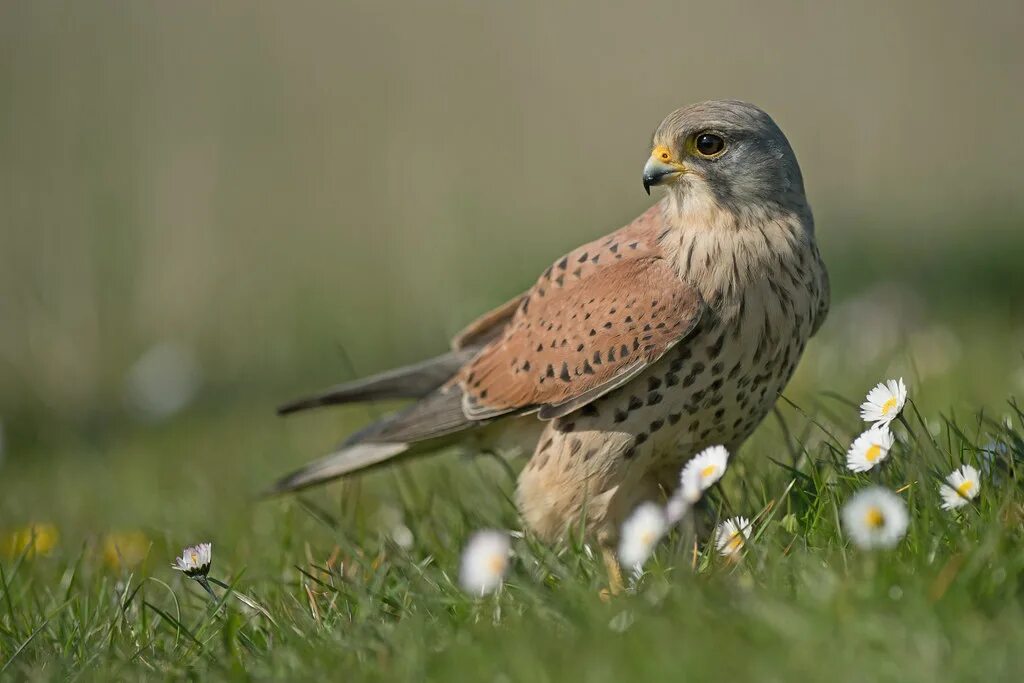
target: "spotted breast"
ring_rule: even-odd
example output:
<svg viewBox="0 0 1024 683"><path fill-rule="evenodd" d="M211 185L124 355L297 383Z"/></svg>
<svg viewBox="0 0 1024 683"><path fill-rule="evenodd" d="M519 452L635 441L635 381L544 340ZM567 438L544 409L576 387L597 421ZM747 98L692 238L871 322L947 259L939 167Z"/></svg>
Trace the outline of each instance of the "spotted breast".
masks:
<svg viewBox="0 0 1024 683"><path fill-rule="evenodd" d="M666 200L651 219L653 249L671 262L677 278L698 293L705 311L679 342L627 383L548 423L520 479L517 499L528 524L546 539L563 535L567 524L585 515L589 525L606 538L614 536L624 517L642 500L659 498L676 487L681 466L699 450L718 443L735 450L765 417L793 373L807 342L827 312L828 280L813 238L809 212L765 214L746 218L756 225L736 225L743 218L704 208L680 207ZM638 339L649 326L644 315L660 309L660 301L640 297L602 311ZM614 235L598 244L614 244L622 241ZM677 321L660 321L664 326L678 329Z"/></svg>

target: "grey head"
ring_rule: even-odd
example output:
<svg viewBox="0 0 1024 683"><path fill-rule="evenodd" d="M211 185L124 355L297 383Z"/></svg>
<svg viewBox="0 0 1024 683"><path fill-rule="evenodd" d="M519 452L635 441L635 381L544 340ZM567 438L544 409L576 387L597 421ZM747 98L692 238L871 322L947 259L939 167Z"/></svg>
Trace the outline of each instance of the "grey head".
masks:
<svg viewBox="0 0 1024 683"><path fill-rule="evenodd" d="M786 137L767 113L752 104L730 100L704 102L683 107L669 114L658 127L653 137L651 155L644 168L643 183L648 193L651 186L666 185L680 203L711 198L721 207L740 212L753 209L765 210L777 207L786 210L799 210L806 206L802 176L794 153Z"/></svg>

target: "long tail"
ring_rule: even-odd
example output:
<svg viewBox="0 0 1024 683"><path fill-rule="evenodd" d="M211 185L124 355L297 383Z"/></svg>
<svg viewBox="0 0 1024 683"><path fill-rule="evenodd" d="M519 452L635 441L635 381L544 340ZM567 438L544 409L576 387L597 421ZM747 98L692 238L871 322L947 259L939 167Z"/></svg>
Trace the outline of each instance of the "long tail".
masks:
<svg viewBox="0 0 1024 683"><path fill-rule="evenodd" d="M277 411L280 416L318 407L354 402L387 399L422 398L434 391L451 378L476 352L475 348L450 352L422 362L386 371L373 376L337 385L312 395L291 401L280 406Z"/></svg>
<svg viewBox="0 0 1024 683"><path fill-rule="evenodd" d="M470 421L462 411L462 392L457 388L445 388L434 391L404 410L380 420L352 435L333 452L283 477L265 491L263 495L275 495L295 491L330 481L345 475L385 464L400 456L412 456L437 450L448 442L448 438L460 432L483 425L484 421Z"/></svg>
<svg viewBox="0 0 1024 683"><path fill-rule="evenodd" d="M347 474L384 463L409 450L409 443L365 443L342 447L338 450L295 471L278 480L264 492L265 497L293 492L333 480Z"/></svg>

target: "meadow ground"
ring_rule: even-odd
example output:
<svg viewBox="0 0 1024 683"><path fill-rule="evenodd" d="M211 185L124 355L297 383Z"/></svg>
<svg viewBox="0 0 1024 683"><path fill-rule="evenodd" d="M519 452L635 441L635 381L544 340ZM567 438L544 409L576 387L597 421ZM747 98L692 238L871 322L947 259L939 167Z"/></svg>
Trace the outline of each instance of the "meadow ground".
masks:
<svg viewBox="0 0 1024 683"><path fill-rule="evenodd" d="M456 585L460 550L474 529L518 529L509 468L494 457L449 453L378 472L301 497L258 503L252 493L386 406L349 408L280 422L271 414L280 386L237 396L209 391L182 413L162 422L97 421L68 426L28 412L9 427L0 514L6 534L0 565L0 679L108 679L163 678L302 680L334 675L352 679L594 681L663 678L753 680L1015 680L1024 669L1024 546L1022 542L1024 426L1012 396L1021 393L1024 338L1004 284L1019 279L1012 250L973 255L953 245L957 253L940 253L907 265L899 257L839 258L833 267L838 295L829 323L812 345L785 399L731 464L722 484L709 495L718 516L751 516L755 530L741 563L725 562L703 538L696 555L677 532L669 535L628 593L604 602L598 595L607 582L602 565L578 541L548 549L527 537L514 539L515 557L504 589L482 600L465 596ZM907 378L911 398L890 459L865 475L844 469L845 448L864 427L855 405L875 382L896 374ZM854 549L839 523L839 510L852 493L874 482L898 491L912 513L908 533L894 550L874 553ZM939 509L938 481L962 462L982 466L986 449L996 455L977 499L957 513ZM262 606L263 613L216 586L217 602L169 565L186 544L213 541L213 577Z"/></svg>
<svg viewBox="0 0 1024 683"><path fill-rule="evenodd" d="M934 0L864 3L648 2L409 2L200 2L0 2L0 679L525 680L729 679L766 681L1019 680L1023 664L1021 416L1010 401L1024 398L1024 218L1020 3ZM390 406L353 407L280 421L275 404L324 385L438 352L461 324L526 287L559 254L629 221L650 204L639 178L653 128L670 110L692 101L725 95L764 106L786 131L801 163L833 285L833 309L781 401L709 495L717 515L753 517L756 531L742 563L727 563L702 541L696 558L677 532L663 542L633 590L605 603L605 570L577 542L550 549L518 537L509 577L500 595L470 600L455 584L461 548L480 527L518 528L511 471L495 458L448 452L293 498L259 502L253 494ZM853 406L882 378L905 377L913 402L890 459L867 475L847 472L842 453L864 426ZM912 513L908 534L891 552L855 550L836 520L845 501L873 481L898 491ZM939 509L938 479L964 461L978 465L991 442L1001 464L983 477L981 495L957 514ZM261 605L261 613L214 586L221 605L169 565L187 544L213 541L213 577Z"/></svg>

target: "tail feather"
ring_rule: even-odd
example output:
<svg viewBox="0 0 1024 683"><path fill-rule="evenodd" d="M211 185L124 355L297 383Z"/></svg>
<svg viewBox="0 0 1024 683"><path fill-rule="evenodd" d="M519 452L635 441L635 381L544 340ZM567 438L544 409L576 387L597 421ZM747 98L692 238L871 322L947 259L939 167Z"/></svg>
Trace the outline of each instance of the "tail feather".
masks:
<svg viewBox="0 0 1024 683"><path fill-rule="evenodd" d="M373 424L351 437L346 443L362 442L389 443L399 442L414 443L451 435L485 423L468 419L462 409L462 392L456 387L436 391L404 409Z"/></svg>
<svg viewBox="0 0 1024 683"><path fill-rule="evenodd" d="M265 491L265 495L275 495L296 491L333 480L346 475L385 464L400 456L430 453L452 442L449 438L460 432L480 426L486 422L467 419L461 408L462 392L455 388L434 392L395 414L386 417L353 434L332 453L297 470L279 480Z"/></svg>
<svg viewBox="0 0 1024 683"><path fill-rule="evenodd" d="M475 355L478 349L465 349L447 353L418 363L394 369L362 379L337 385L312 395L286 403L276 410L280 416L317 407L354 402L388 399L417 398L425 397L445 383L467 362Z"/></svg>
<svg viewBox="0 0 1024 683"><path fill-rule="evenodd" d="M349 446L343 446L338 450L295 471L278 480L263 493L266 497L297 491L336 479L350 473L381 465L409 450L409 445L404 443L360 443Z"/></svg>

